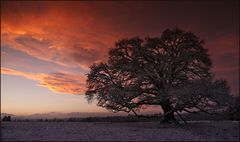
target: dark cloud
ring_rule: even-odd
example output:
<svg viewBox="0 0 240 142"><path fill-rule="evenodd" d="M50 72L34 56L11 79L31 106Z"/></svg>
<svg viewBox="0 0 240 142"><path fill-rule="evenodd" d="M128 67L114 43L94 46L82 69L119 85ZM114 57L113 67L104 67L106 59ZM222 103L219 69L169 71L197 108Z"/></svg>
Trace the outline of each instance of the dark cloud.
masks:
<svg viewBox="0 0 240 142"><path fill-rule="evenodd" d="M26 47L37 49L38 47L47 48L51 45L51 42L46 40L37 39L30 36L20 36L16 38L15 37L15 41L20 44Z"/></svg>
<svg viewBox="0 0 240 142"><path fill-rule="evenodd" d="M80 46L82 45L77 44L72 47L73 49L71 54L70 55L76 63L77 62L82 63L86 65L88 65L92 64L97 61L101 60L105 60L104 59L103 55L107 53L105 51L105 53L103 52L98 49L86 49L82 47ZM97 45L96 43L95 45Z"/></svg>
<svg viewBox="0 0 240 142"><path fill-rule="evenodd" d="M194 33L206 42L205 47L209 49L209 53L213 61L214 71L219 76L227 78L232 87L239 84L239 69L239 1L235 0L222 0L220 1L132 1L88 2L78 1L64 2L66 1L51 2L47 1L39 2L3 2L1 13L1 25L3 41L6 43L11 43L11 47L28 54L36 58L51 62L68 67L79 67L86 68L95 62L106 60L108 49L114 46L114 42L121 38L139 36L143 37L148 36L159 36L167 28L171 28L178 27ZM234 89L235 94L240 92L236 89Z"/></svg>

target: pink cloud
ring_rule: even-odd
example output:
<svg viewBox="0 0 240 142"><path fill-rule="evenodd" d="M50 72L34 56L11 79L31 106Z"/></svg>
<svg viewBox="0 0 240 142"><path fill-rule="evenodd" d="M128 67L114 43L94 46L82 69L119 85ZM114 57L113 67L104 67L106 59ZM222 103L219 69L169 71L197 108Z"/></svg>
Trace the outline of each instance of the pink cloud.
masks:
<svg viewBox="0 0 240 142"><path fill-rule="evenodd" d="M62 94L66 94L83 95L85 94L85 76L75 75L76 74L60 73L55 73L43 74L45 73L37 74L25 72L20 71L8 68L1 68L1 74L12 75L25 77L25 78L38 81L40 86L44 87L54 92Z"/></svg>

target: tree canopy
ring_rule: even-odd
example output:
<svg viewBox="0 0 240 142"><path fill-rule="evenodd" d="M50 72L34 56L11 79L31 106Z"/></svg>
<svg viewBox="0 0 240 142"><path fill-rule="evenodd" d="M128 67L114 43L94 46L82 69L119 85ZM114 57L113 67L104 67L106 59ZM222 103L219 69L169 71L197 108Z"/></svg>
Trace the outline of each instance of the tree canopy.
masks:
<svg viewBox="0 0 240 142"><path fill-rule="evenodd" d="M229 95L229 88L225 80L214 80L211 71L212 63L207 49L203 47L204 42L191 32L186 32L177 28L175 29L168 29L164 31L160 37L147 37L143 39L138 37L128 39L124 39L117 41L115 47L109 51L109 57L107 62L95 64L90 67L90 72L87 76L87 88L86 97L90 103L93 99L97 99L98 105L114 112L122 111L137 113L143 106L150 105L160 105L164 113L165 119L163 120L167 122L175 119L174 112L183 111L191 112L192 109L208 112L214 106L226 106L224 102L228 102L220 99Z"/></svg>

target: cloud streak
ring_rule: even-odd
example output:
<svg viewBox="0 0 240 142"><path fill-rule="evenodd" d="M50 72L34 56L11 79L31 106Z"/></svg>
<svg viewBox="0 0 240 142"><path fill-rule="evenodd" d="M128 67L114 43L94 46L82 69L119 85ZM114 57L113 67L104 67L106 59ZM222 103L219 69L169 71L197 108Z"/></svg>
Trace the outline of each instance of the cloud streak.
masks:
<svg viewBox="0 0 240 142"><path fill-rule="evenodd" d="M80 68L81 72L88 73L88 67L95 62L106 61L108 55L108 49L114 46L114 42L122 38L137 36L159 36L164 29L176 26L185 30L190 30L206 42L206 47L209 51L213 62L213 70L217 77L224 76L231 84L235 94L239 93L239 79L235 76L239 76L239 9L237 1L225 2L226 1L214 2L193 2L189 1L173 2L176 3L162 1L156 2L106 2L66 2L62 1L54 2L42 1L44 2L2 2L1 17L1 40L3 45L26 54L34 58L53 63L60 68L76 69ZM10 60L10 55L5 62L11 64L10 68L16 68L22 64L27 63L19 60ZM228 73L231 68L231 74Z"/></svg>
<svg viewBox="0 0 240 142"><path fill-rule="evenodd" d="M40 86L44 87L54 92L62 94L63 94L84 95L85 93L85 78L86 77L73 74L65 73L55 73L43 74L45 73L36 74L25 72L20 71L8 68L3 68L2 66L1 70L1 74L11 75L24 77L25 78L38 81Z"/></svg>

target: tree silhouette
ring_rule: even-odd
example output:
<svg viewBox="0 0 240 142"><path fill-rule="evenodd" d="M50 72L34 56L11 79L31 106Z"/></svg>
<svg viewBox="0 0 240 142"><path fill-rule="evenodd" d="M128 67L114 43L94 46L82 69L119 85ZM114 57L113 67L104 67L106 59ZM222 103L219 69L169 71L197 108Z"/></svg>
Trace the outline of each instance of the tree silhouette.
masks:
<svg viewBox="0 0 240 142"><path fill-rule="evenodd" d="M148 37L144 39L137 37L129 39L123 39L116 42L116 48L111 49L109 53L109 58L107 63L101 63L95 64L90 67L90 72L87 76L87 86L86 97L90 103L95 97L98 101L98 105L114 112L122 111L135 113L140 110L143 106L152 105L160 105L164 113L164 118L163 122L169 122L176 121L174 114L180 111L185 111L190 112L194 108L205 112L209 112L209 106L220 105L218 97L228 96L229 92L229 88L226 81L222 80L213 81L213 76L210 70L212 64L206 49L203 46L204 42L192 33L183 31L177 28L172 30L168 29L163 32L161 36L152 38Z"/></svg>
<svg viewBox="0 0 240 142"><path fill-rule="evenodd" d="M3 121L11 121L11 116L4 116L2 120Z"/></svg>

